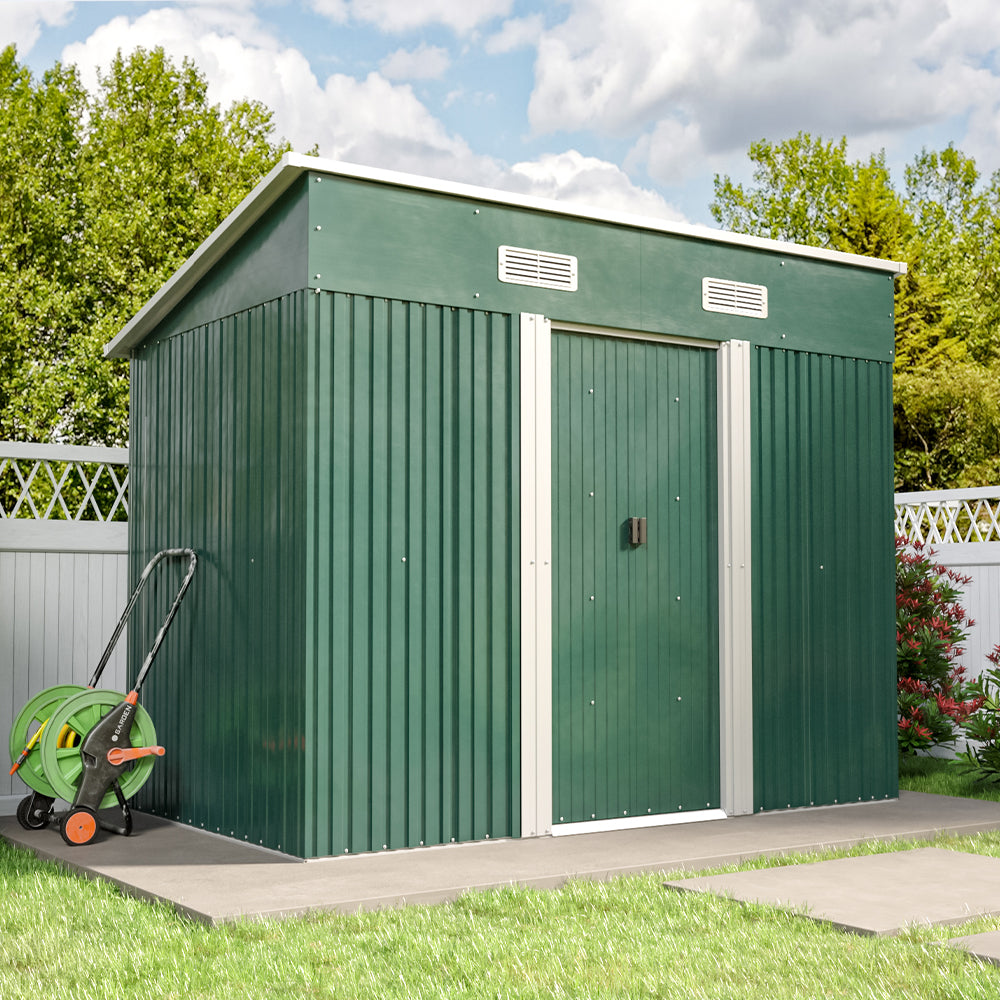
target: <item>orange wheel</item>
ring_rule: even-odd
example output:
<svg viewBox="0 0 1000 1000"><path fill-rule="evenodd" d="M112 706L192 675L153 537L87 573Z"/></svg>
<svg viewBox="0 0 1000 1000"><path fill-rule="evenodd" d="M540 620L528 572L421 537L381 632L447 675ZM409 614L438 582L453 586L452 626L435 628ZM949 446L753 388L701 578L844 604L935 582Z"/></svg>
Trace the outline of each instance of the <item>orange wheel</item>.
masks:
<svg viewBox="0 0 1000 1000"><path fill-rule="evenodd" d="M98 826L95 813L87 807L75 807L65 814L61 823L60 832L65 842L71 846L78 846L88 844L96 834Z"/></svg>

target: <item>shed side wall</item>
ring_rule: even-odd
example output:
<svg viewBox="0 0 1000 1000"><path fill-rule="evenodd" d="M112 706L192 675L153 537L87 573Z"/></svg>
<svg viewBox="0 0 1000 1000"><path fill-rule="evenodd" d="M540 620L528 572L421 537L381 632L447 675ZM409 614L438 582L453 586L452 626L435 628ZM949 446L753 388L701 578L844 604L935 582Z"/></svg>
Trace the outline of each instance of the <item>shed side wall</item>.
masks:
<svg viewBox="0 0 1000 1000"><path fill-rule="evenodd" d="M307 399L309 427L307 665L307 856L321 856L517 835L520 829L519 684L519 511L518 334L510 316L337 293L311 295L310 380Z"/></svg>
<svg viewBox="0 0 1000 1000"><path fill-rule="evenodd" d="M188 546L198 550L199 564L193 583L144 686L143 697L166 751L139 797L141 809L294 854L302 854L304 757L303 593L304 437L297 402L305 388L305 293L289 295L159 342L149 341L132 357L130 549L133 582L150 556L163 547ZM149 587L130 627L130 668L134 676L175 592L182 566L175 563Z"/></svg>
<svg viewBox="0 0 1000 1000"><path fill-rule="evenodd" d="M753 636L755 809L770 809L851 802L898 795L895 722L895 680L892 456L891 365L759 347L753 353Z"/></svg>

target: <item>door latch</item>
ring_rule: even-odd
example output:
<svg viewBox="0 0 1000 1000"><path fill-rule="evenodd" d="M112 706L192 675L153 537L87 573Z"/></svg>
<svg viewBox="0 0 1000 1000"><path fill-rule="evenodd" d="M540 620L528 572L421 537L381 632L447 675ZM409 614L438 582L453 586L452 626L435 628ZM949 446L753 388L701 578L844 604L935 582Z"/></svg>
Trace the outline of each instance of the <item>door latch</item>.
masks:
<svg viewBox="0 0 1000 1000"><path fill-rule="evenodd" d="M629 540L632 545L637 545L646 544L647 540L647 519L644 517L629 517L628 522Z"/></svg>

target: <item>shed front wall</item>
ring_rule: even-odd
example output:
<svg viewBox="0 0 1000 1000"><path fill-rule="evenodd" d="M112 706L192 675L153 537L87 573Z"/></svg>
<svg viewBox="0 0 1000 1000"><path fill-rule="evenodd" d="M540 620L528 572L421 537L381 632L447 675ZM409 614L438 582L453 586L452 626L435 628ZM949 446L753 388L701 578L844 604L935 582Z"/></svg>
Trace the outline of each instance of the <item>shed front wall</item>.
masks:
<svg viewBox="0 0 1000 1000"><path fill-rule="evenodd" d="M308 192L309 284L322 289L504 312L542 314L556 321L715 341L746 339L755 344L887 361L893 358L893 275L749 246L726 244L425 191L414 190L318 174L311 175ZM571 292L504 283L498 280L498 247L503 244L578 256L578 291ZM763 319L748 319L702 309L702 279L706 276L767 286L769 315Z"/></svg>
<svg viewBox="0 0 1000 1000"><path fill-rule="evenodd" d="M308 402L310 476L305 527L308 591L306 618L307 738L306 779L307 857L511 836L520 831L519 632L518 340L509 315L325 292L311 297Z"/></svg>
<svg viewBox="0 0 1000 1000"><path fill-rule="evenodd" d="M891 364L759 347L752 354L753 496L753 641L755 809L772 809L894 798L898 793L895 711L895 682Z"/></svg>

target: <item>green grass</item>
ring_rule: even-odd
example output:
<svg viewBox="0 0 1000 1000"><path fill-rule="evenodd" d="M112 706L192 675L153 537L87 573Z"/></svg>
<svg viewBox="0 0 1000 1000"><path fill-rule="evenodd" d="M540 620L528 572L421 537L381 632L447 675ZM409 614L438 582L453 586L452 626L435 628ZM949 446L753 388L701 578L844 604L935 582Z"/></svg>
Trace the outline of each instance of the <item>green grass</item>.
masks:
<svg viewBox="0 0 1000 1000"><path fill-rule="evenodd" d="M742 905L710 896L666 891L663 876L629 877L601 883L577 881L558 891L505 890L468 894L452 905L407 908L352 916L329 915L208 928L177 916L170 908L127 898L110 884L81 879L0 840L0 995L5 1000L54 996L85 998L142 998L457 997L763 997L767 999L833 997L996 998L1000 990L1000 970L932 943L948 936L1000 928L999 919L980 919L958 928L917 928L895 939L859 937L768 907ZM1000 833L938 840L935 844L1000 857ZM898 843L809 856L808 860L912 847ZM793 863L801 857L749 863L744 868Z"/></svg>
<svg viewBox="0 0 1000 1000"><path fill-rule="evenodd" d="M900 789L959 797L986 799L992 801L1000 801L1000 785L976 781L971 775L963 771L963 765L958 761L939 758L911 756L901 756L899 764Z"/></svg>

